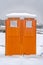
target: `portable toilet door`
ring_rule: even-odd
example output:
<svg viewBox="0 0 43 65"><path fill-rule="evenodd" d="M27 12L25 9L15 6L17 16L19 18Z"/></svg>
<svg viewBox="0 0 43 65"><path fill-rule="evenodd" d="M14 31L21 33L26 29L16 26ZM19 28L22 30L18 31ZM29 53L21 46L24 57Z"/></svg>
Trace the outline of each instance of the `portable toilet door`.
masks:
<svg viewBox="0 0 43 65"><path fill-rule="evenodd" d="M6 21L6 46L5 51L6 49L5 54L8 55L13 55L16 54L14 55L19 54L17 55L21 54L20 43L20 19L18 18L8 18Z"/></svg>
<svg viewBox="0 0 43 65"><path fill-rule="evenodd" d="M6 46L5 51L6 49L5 54L8 55L23 55L36 54L36 22L35 18L27 17L26 19L26 17L23 19L22 20L19 16L17 17L13 16L15 17L10 17L9 19L9 16L7 20L6 21ZM22 16L24 17L23 14ZM26 16L26 15L25 14L25 16Z"/></svg>
<svg viewBox="0 0 43 65"><path fill-rule="evenodd" d="M32 54L36 54L36 20L33 18L25 18L24 24L23 22L24 27L23 30L24 28L23 32L24 30L23 37L23 48L24 56L26 54L27 55Z"/></svg>

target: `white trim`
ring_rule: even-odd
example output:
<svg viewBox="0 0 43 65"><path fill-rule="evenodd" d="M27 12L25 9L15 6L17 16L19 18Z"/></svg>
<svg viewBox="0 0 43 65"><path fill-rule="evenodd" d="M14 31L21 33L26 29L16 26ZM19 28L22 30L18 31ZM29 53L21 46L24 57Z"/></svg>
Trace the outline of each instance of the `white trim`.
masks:
<svg viewBox="0 0 43 65"><path fill-rule="evenodd" d="M11 20L10 23L10 27L17 27L17 20Z"/></svg>
<svg viewBox="0 0 43 65"><path fill-rule="evenodd" d="M28 21L27 19L26 24L26 28L32 28L32 21Z"/></svg>

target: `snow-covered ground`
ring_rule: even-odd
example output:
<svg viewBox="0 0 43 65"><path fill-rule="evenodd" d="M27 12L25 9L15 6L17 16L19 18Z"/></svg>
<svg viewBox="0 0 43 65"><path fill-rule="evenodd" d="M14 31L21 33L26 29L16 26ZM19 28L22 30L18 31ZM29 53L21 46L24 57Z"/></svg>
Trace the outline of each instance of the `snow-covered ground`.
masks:
<svg viewBox="0 0 43 65"><path fill-rule="evenodd" d="M5 33L0 32L0 55L1 55L5 54Z"/></svg>
<svg viewBox="0 0 43 65"><path fill-rule="evenodd" d="M43 34L36 34L36 45L37 55L35 56L29 55L31 56L5 56L5 33L0 33L0 65L43 65L43 56L36 56L42 54L43 54Z"/></svg>

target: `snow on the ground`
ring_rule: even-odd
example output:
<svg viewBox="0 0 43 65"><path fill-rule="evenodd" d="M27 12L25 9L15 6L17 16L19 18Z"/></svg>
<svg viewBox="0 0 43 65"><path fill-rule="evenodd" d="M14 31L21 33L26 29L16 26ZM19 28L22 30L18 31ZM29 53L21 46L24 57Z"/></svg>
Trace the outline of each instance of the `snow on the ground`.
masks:
<svg viewBox="0 0 43 65"><path fill-rule="evenodd" d="M43 65L43 59L37 58L27 58L20 56L22 57L0 57L0 65Z"/></svg>
<svg viewBox="0 0 43 65"><path fill-rule="evenodd" d="M4 45L5 47L5 33L1 32L0 33L0 45Z"/></svg>
<svg viewBox="0 0 43 65"><path fill-rule="evenodd" d="M43 34L36 34L36 48L37 52L36 52L38 55L43 54Z"/></svg>
<svg viewBox="0 0 43 65"><path fill-rule="evenodd" d="M34 55L32 56L33 55L27 56L5 56L5 33L0 33L0 65L43 65L43 57L39 56L36 56L39 54L40 55L43 51L43 34L37 34L36 39L36 41L37 45L36 43L37 47L37 54L35 57Z"/></svg>
<svg viewBox="0 0 43 65"><path fill-rule="evenodd" d="M5 33L0 32L0 55L1 55L5 54Z"/></svg>

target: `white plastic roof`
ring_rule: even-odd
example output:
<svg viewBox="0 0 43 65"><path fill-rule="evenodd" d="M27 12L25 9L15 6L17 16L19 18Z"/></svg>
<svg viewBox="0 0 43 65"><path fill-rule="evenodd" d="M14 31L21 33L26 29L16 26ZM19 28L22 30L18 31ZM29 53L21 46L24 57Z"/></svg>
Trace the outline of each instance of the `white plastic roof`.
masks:
<svg viewBox="0 0 43 65"><path fill-rule="evenodd" d="M36 18L36 15L27 13L12 13L5 15L10 18L11 17L21 17L25 18L28 17L32 18Z"/></svg>

